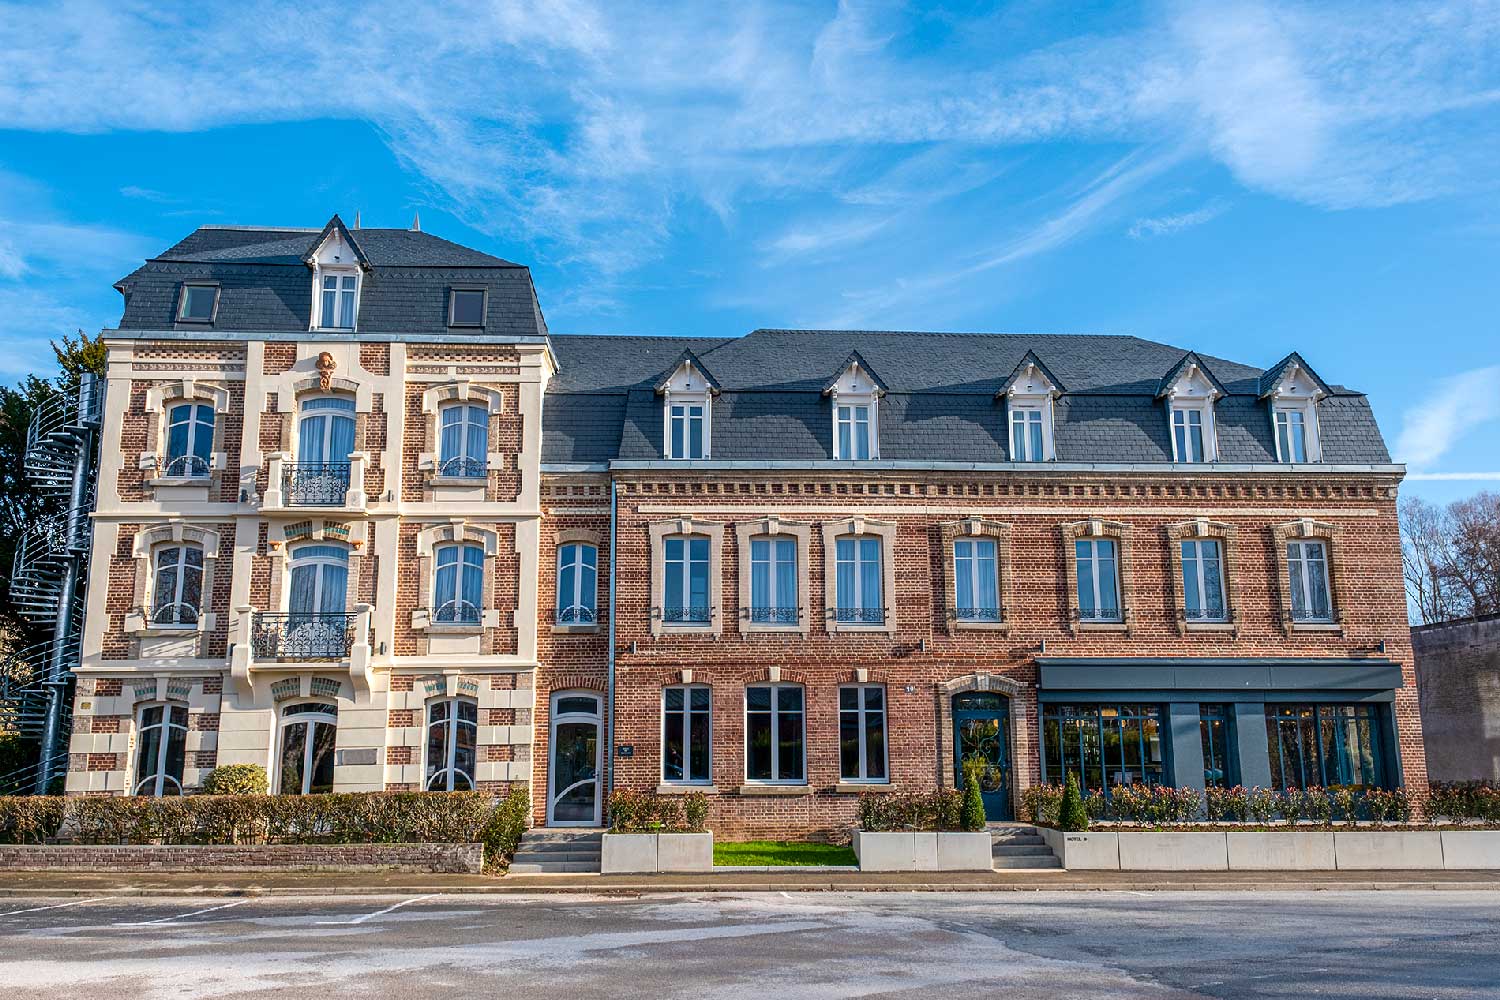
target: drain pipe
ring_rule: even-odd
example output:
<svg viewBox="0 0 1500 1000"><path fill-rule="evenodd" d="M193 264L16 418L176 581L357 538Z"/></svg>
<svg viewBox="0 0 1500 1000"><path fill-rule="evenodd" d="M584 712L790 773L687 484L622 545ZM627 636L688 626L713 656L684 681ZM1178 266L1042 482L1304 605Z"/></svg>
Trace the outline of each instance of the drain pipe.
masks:
<svg viewBox="0 0 1500 1000"><path fill-rule="evenodd" d="M616 637L617 543L617 507L618 503L617 482L611 477L610 537L609 542L609 610L607 664L606 768L605 807L614 785L614 764Z"/></svg>

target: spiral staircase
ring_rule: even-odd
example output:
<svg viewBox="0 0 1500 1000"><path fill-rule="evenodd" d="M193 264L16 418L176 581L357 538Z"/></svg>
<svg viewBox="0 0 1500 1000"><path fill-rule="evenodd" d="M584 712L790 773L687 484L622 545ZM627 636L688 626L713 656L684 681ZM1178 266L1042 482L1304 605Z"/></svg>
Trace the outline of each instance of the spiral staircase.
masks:
<svg viewBox="0 0 1500 1000"><path fill-rule="evenodd" d="M11 602L25 623L29 643L9 648L0 662L0 731L18 732L26 744L37 747L34 759L18 770L0 776L0 794L47 793L55 778L65 773L70 732L74 671L79 662L84 585L91 530L97 434L102 412L102 383L93 375L85 374L76 393L59 393L35 409L28 431L23 468L28 481L53 511L28 526L18 543L10 581Z"/></svg>

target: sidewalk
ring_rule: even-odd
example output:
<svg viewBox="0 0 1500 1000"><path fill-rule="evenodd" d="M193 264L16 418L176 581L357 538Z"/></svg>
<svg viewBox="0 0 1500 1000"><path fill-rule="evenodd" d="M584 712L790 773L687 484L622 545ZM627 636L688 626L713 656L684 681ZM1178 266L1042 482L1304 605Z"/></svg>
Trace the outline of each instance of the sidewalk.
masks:
<svg viewBox="0 0 1500 1000"><path fill-rule="evenodd" d="M1087 891L1155 891L1500 890L1500 871L1267 872L1210 872L1176 873L1132 872L856 873L790 872L663 875L657 876L519 875L502 877L400 873L122 873L0 872L0 897L135 896L170 894L205 896L285 895L506 894L550 893L635 896L654 893L791 892L822 891L862 892Z"/></svg>

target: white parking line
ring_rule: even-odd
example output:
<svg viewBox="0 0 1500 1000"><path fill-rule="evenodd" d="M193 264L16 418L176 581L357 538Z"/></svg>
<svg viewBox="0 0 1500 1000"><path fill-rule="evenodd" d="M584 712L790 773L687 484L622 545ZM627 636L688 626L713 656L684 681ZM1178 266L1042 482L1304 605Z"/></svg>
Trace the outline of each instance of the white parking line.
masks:
<svg viewBox="0 0 1500 1000"><path fill-rule="evenodd" d="M320 925L357 925L371 919L391 912L401 907L433 897L438 894L428 894L401 901L381 910L348 920L334 920L316 921Z"/></svg>
<svg viewBox="0 0 1500 1000"><path fill-rule="evenodd" d="M249 902L251 900L245 899L172 916L148 921L115 923L115 926L171 926L174 922L199 915L235 907Z"/></svg>
<svg viewBox="0 0 1500 1000"><path fill-rule="evenodd" d="M17 915L73 906L93 902L102 901L108 897L95 897L95 898L75 900L63 903L11 911L0 915L0 917L8 917Z"/></svg>

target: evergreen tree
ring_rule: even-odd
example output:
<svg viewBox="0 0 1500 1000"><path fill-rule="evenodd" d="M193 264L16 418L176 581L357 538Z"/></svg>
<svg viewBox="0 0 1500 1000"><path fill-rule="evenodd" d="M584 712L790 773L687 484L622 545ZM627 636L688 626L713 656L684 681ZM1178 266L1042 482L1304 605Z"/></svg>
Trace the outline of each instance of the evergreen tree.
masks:
<svg viewBox="0 0 1500 1000"><path fill-rule="evenodd" d="M1070 773L1067 777L1062 800L1059 811L1059 828L1066 832L1078 832L1087 830L1089 821L1076 776Z"/></svg>

